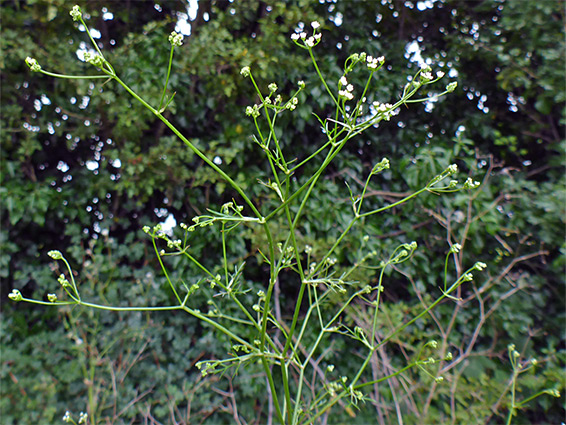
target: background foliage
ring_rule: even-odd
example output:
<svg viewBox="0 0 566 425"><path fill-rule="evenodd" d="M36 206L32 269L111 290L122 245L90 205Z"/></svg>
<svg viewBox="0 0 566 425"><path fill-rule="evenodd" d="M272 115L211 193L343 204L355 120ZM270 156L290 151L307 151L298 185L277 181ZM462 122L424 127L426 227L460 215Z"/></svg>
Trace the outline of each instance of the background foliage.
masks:
<svg viewBox="0 0 566 425"><path fill-rule="evenodd" d="M333 108L303 54L288 38L298 22L321 21L324 41L317 49L319 63L332 82L339 79L344 58L359 50L386 57L387 72L380 72L379 102L394 99L422 59L460 84L456 92L432 104L414 106L352 143L325 176L309 206L309 223L300 229L299 240L323 252L338 233L350 208L345 182L356 187L379 158L390 157L393 167L373 190L369 208L397 198L454 162L484 185L475 194L420 198L390 214L366 221L358 236L373 234L367 246L384 256L400 243L415 240L425 247L386 284L383 332L421 308L419 299L438 287L448 243L461 242L465 251L456 266L466 268L478 260L488 263L488 274L462 293L462 305L442 304L434 317L413 326L405 338L384 352L375 373L402 368L424 339L439 338L458 360L446 371L444 384L434 384L418 370L375 390L382 406L333 412L333 420L390 423L401 413L406 423L497 423L507 412L507 390L511 373L506 346L514 342L525 359L536 357L540 365L520 378L520 399L548 387L564 391L564 251L565 247L564 136L564 11L562 2L464 1L200 2L196 15L188 19L193 32L176 54L170 88L177 92L170 118L198 147L219 160L233 178L264 204L274 200L255 182L269 173L250 137L254 130L243 109L253 101L253 91L238 73L243 65L251 66L262 87L275 80L283 92L304 78L308 86L295 115L280 118L285 143L300 157L313 150L320 131L312 113L322 115ZM240 370L238 379L203 377L193 367L197 360L226 353L227 341L185 314L121 314L75 309L50 309L6 302L12 287L31 297L43 298L56 287L57 270L45 253L50 249L61 249L79 273L83 295L102 302L126 305L159 305L171 298L141 226L174 218L179 222L232 199L233 193L139 104L134 103L121 87L82 80L57 80L29 72L23 60L32 55L46 69L77 75L89 70L77 57L77 49L85 49L87 37L67 15L71 5L61 0L2 2L1 232L2 325L1 413L2 423L55 423L66 410L87 411L102 423L230 422L235 416L262 423L267 414L264 383L253 370ZM82 4L108 58L123 80L148 98L159 99L168 57L167 37L180 19L187 19L188 5L180 1L116 3L91 0ZM524 423L557 423L564 418L563 398L539 397L518 414ZM261 237L251 230L233 242L232 251L247 261L249 285L258 285L264 273L256 257ZM218 258L215 235L195 234L191 250L212 266ZM281 278L279 300L283 316L291 316L298 282ZM335 344L333 361L345 371L357 347ZM173 279L189 281L194 270L172 260ZM338 254L344 264L355 262L356 246L344 246ZM365 321L361 308L344 320ZM376 279L370 270L355 277L362 282Z"/></svg>

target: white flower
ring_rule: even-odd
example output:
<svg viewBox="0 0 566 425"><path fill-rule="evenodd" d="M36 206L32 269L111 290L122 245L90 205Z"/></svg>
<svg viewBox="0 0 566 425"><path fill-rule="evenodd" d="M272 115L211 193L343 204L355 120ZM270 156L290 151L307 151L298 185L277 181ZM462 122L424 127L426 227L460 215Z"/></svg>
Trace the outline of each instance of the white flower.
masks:
<svg viewBox="0 0 566 425"><path fill-rule="evenodd" d="M291 35L291 39L295 41L297 41L300 37L298 33L294 33Z"/></svg>
<svg viewBox="0 0 566 425"><path fill-rule="evenodd" d="M437 78L442 78L445 74L444 72L440 71L438 71L436 75L437 75Z"/></svg>
<svg viewBox="0 0 566 425"><path fill-rule="evenodd" d="M245 66L241 69L240 73L242 76L247 77L250 75L250 68L249 66Z"/></svg>
<svg viewBox="0 0 566 425"><path fill-rule="evenodd" d="M78 21L82 15L80 8L78 5L75 5L70 12L70 14L72 17L74 21Z"/></svg>
<svg viewBox="0 0 566 425"><path fill-rule="evenodd" d="M446 171L449 175L454 174L458 171L458 166L455 164L451 164L446 170Z"/></svg>
<svg viewBox="0 0 566 425"><path fill-rule="evenodd" d="M305 45L307 45L309 47L314 47L315 43L315 39L312 36L305 40Z"/></svg>
<svg viewBox="0 0 566 425"><path fill-rule="evenodd" d="M344 90L340 90L338 93L340 97L344 98L347 100L351 100L353 99L353 95L350 91Z"/></svg>
<svg viewBox="0 0 566 425"><path fill-rule="evenodd" d="M182 44L183 38L184 38L182 34L179 34L173 31L170 35L168 39L172 46L181 46Z"/></svg>
<svg viewBox="0 0 566 425"><path fill-rule="evenodd" d="M41 66L38 63L36 59L29 57L28 56L25 60L26 64L30 67L31 71L36 72L40 71L41 70Z"/></svg>
<svg viewBox="0 0 566 425"><path fill-rule="evenodd" d="M475 268L476 269L480 271L486 268L488 266L485 263L481 262L476 262L474 266Z"/></svg>
<svg viewBox="0 0 566 425"><path fill-rule="evenodd" d="M464 189L473 189L478 187L479 185L480 187L480 183L476 181L474 181L470 178L467 178L467 179L464 184Z"/></svg>
<svg viewBox="0 0 566 425"><path fill-rule="evenodd" d="M80 412L78 424L86 424L88 419L88 414L83 412Z"/></svg>
<svg viewBox="0 0 566 425"><path fill-rule="evenodd" d="M343 86L347 86L348 84L347 80L345 76L342 76L340 79L340 84Z"/></svg>
<svg viewBox="0 0 566 425"><path fill-rule="evenodd" d="M297 84L298 84L299 88L304 89L305 87L305 82L303 80L299 80Z"/></svg>
<svg viewBox="0 0 566 425"><path fill-rule="evenodd" d="M373 56L368 56L367 59L367 65L369 69L375 70L377 69L378 65L377 59L372 57Z"/></svg>
<svg viewBox="0 0 566 425"><path fill-rule="evenodd" d="M389 121L391 117L398 114L398 110L393 110L393 105L388 103L384 103L374 102L372 104L373 106L376 110L378 114L382 114L383 118L387 121Z"/></svg>
<svg viewBox="0 0 566 425"><path fill-rule="evenodd" d="M320 27L320 23L318 21L315 21L311 22L311 24L312 28L316 30L317 29Z"/></svg>
<svg viewBox="0 0 566 425"><path fill-rule="evenodd" d="M8 296L10 299L16 302L22 301L23 298L19 290L15 289L12 290L12 291Z"/></svg>
<svg viewBox="0 0 566 425"><path fill-rule="evenodd" d="M307 36L308 35L304 32L301 32L299 35L302 40L305 40Z"/></svg>

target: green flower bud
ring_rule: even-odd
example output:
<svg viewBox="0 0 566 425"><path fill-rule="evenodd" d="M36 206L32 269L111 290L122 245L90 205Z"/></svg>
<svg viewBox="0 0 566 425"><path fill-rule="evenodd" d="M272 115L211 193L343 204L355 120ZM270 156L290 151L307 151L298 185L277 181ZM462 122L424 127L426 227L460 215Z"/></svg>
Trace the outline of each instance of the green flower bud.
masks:
<svg viewBox="0 0 566 425"><path fill-rule="evenodd" d="M452 82L446 86L446 91L449 92L453 92L456 88L458 84L457 82Z"/></svg>
<svg viewBox="0 0 566 425"><path fill-rule="evenodd" d="M63 257L60 251L56 250L52 250L48 252L48 256L55 260L62 260L63 258Z"/></svg>
<svg viewBox="0 0 566 425"><path fill-rule="evenodd" d="M450 175L455 174L458 170L458 166L455 164L451 164L446 170L447 174Z"/></svg>
<svg viewBox="0 0 566 425"><path fill-rule="evenodd" d="M28 56L25 60L26 63L33 72L37 72L41 70L41 66L38 63L36 59L29 57Z"/></svg>
<svg viewBox="0 0 566 425"><path fill-rule="evenodd" d="M387 158L383 158L380 162L375 165L372 170L372 174L376 174L386 169L389 169L390 167L390 163L388 159Z"/></svg>
<svg viewBox="0 0 566 425"><path fill-rule="evenodd" d="M11 293L8 296L10 299L16 302L22 301L23 299L23 298L20 291L16 289L13 289Z"/></svg>
<svg viewBox="0 0 566 425"><path fill-rule="evenodd" d="M457 243L453 245L452 245L450 249L449 253L459 253L461 249L461 245Z"/></svg>

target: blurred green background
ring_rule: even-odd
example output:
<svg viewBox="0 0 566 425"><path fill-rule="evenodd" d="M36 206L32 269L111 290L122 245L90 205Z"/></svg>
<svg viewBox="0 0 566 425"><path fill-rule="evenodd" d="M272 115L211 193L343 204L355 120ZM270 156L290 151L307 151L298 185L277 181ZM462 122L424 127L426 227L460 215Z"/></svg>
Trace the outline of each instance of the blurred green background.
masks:
<svg viewBox="0 0 566 425"><path fill-rule="evenodd" d="M274 81L287 96L301 79L308 85L296 111L279 118L277 130L286 151L302 159L324 141L313 113L324 117L334 109L305 52L289 40L294 29L317 19L322 24L323 42L314 50L321 69L331 83L339 80L345 58L360 51L387 58L368 99L383 102L394 100L422 62L446 74L442 84L429 88L440 91L450 81L458 81L457 91L437 101L403 107L399 115L354 139L326 172L297 237L323 254L352 215L345 181L356 189L380 158L389 157L393 168L373 182L366 206L378 208L421 186L451 163L458 163L462 175L484 183L480 190L439 197L427 195L382 216L372 216L337 253L344 267L355 262L360 239L369 234L368 250L375 249L383 259L400 243L416 240L421 247L413 259L385 281L382 333L421 311L421 301L437 296L449 244L460 242L465 248L456 265L465 269L482 260L489 268L462 291L463 304L446 303L386 347L370 372L379 377L405 366L426 340L444 341L456 359L439 385L415 369L376 389L377 405L367 403L350 414L337 407L327 423L420 423L499 423L506 417L510 371L506 345L514 343L524 359L536 357L540 365L520 377L518 400L549 387L564 391L564 316L565 178L564 168L565 80L564 3L560 1L266 1L211 1L79 1L95 38L120 77L145 98L159 102L169 54L168 34L175 29L186 34L184 45L176 49L169 89L177 94L166 116L261 204L277 202L256 180L267 181L270 171L257 145L252 141L253 123L243 112L256 98L249 81L240 76L241 66L250 65L261 88ZM96 73L78 58L92 48L84 31L68 14L73 4L58 0L4 0L1 12L1 267L1 424L57 424L66 410L87 411L99 424L147 423L268 423L264 378L254 368L240 369L238 377L201 377L194 365L197 361L226 355L228 341L186 314L111 313L77 308L45 308L7 300L12 287L37 300L60 289L55 277L61 272L45 253L52 248L63 251L77 273L83 298L114 305L167 305L172 299L142 225L180 223L232 199L236 193L177 140L168 129L116 84L95 80L59 80L29 71L23 59L34 56L45 70L69 74ZM259 231L248 227L229 242L233 262L247 261L245 279L256 288L265 286L265 270L257 260L257 250L265 244ZM520 410L516 423L560 423L564 417L564 398L541 396ZM219 233L195 232L191 237L191 253L213 268L219 259ZM332 345L334 363L347 375L358 348L338 339ZM298 282L282 275L279 296L283 317L291 317ZM172 280L190 282L199 276L185 261L169 260ZM374 281L376 272L368 269L355 276L361 283ZM357 88L364 83L364 72L348 77ZM365 320L361 308L344 321ZM205 294L191 298L195 306L207 304ZM296 178L317 169L306 167Z"/></svg>

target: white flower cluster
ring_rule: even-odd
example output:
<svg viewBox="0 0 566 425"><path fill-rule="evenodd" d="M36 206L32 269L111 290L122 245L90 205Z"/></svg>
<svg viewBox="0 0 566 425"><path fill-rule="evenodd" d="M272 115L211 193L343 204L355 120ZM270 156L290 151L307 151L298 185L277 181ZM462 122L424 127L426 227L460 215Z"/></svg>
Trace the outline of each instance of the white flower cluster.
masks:
<svg viewBox="0 0 566 425"><path fill-rule="evenodd" d="M259 105L255 104L253 105L255 106L247 106L246 109L246 115L251 116L254 118L256 118L260 115L259 108L260 108Z"/></svg>
<svg viewBox="0 0 566 425"><path fill-rule="evenodd" d="M250 68L249 66L245 66L241 69L240 74L245 78L247 78L250 74Z"/></svg>
<svg viewBox="0 0 566 425"><path fill-rule="evenodd" d="M70 14L72 17L74 21L79 21L82 15L82 13L79 6L77 5L75 5L70 12Z"/></svg>
<svg viewBox="0 0 566 425"><path fill-rule="evenodd" d="M298 103L298 99L295 97L293 97L285 106L288 110L292 111L297 108L296 107Z"/></svg>
<svg viewBox="0 0 566 425"><path fill-rule="evenodd" d="M445 171L446 174L447 172L447 175L452 175L458 172L458 166L455 164L450 164Z"/></svg>
<svg viewBox="0 0 566 425"><path fill-rule="evenodd" d="M86 424L88 419L88 414L83 412L80 412L78 424Z"/></svg>
<svg viewBox="0 0 566 425"><path fill-rule="evenodd" d="M184 38L185 37L181 34L179 34L174 31L173 31L168 38L168 39L172 46L181 46Z"/></svg>
<svg viewBox="0 0 566 425"><path fill-rule="evenodd" d="M290 38L297 43L301 39L306 47L311 48L320 42L322 35L321 33L317 33L316 30L320 27L320 23L316 21L312 21L311 25L314 31L312 36L307 37L307 33L303 31L299 33L293 33Z"/></svg>
<svg viewBox="0 0 566 425"><path fill-rule="evenodd" d="M481 262L476 262L474 266L474 268L480 271L481 271L487 267L487 265L485 263Z"/></svg>
<svg viewBox="0 0 566 425"><path fill-rule="evenodd" d="M476 181L474 181L470 178L467 178L467 179L464 184L464 189L474 189L480 186L480 183Z"/></svg>
<svg viewBox="0 0 566 425"><path fill-rule="evenodd" d="M71 285L67 279L66 279L64 274L60 274L59 278L58 276L58 280L59 284L63 287L70 287Z"/></svg>
<svg viewBox="0 0 566 425"><path fill-rule="evenodd" d="M31 71L36 72L40 71L41 70L41 66L39 64L36 59L29 57L28 56L25 60L26 64L30 67Z"/></svg>
<svg viewBox="0 0 566 425"><path fill-rule="evenodd" d="M458 243L456 243L451 246L449 253L459 253L462 248L460 244Z"/></svg>
<svg viewBox="0 0 566 425"><path fill-rule="evenodd" d="M421 80L427 82L432 80L433 78L432 73L428 71L426 71L420 74Z"/></svg>
<svg viewBox="0 0 566 425"><path fill-rule="evenodd" d="M22 301L23 298L21 293L20 291L16 289L12 289L12 291L8 296L10 299L17 302Z"/></svg>
<svg viewBox="0 0 566 425"><path fill-rule="evenodd" d="M374 58L371 56L367 56L366 59L367 63L367 67L371 70L375 70L377 69L379 65L383 64L385 60L383 56L377 57L379 58Z"/></svg>
<svg viewBox="0 0 566 425"><path fill-rule="evenodd" d="M84 57L85 62L86 62L99 68L103 68L104 64L104 60L99 54L95 53L85 52L83 57Z"/></svg>
<svg viewBox="0 0 566 425"><path fill-rule="evenodd" d="M430 66L425 63L420 63L421 72L420 76L421 82L427 82L432 81L433 77Z"/></svg>
<svg viewBox="0 0 566 425"><path fill-rule="evenodd" d="M376 101L372 103L373 107L377 110L377 114L381 114L386 121L389 121L391 117L398 114L398 111L397 111L393 109L393 105L388 103L380 103Z"/></svg>
<svg viewBox="0 0 566 425"><path fill-rule="evenodd" d="M354 88L352 84L349 84L345 76L342 76L340 80L339 81L339 87L340 89L338 93L340 97L341 97L347 100L352 100L354 96L353 95L352 93Z"/></svg>

